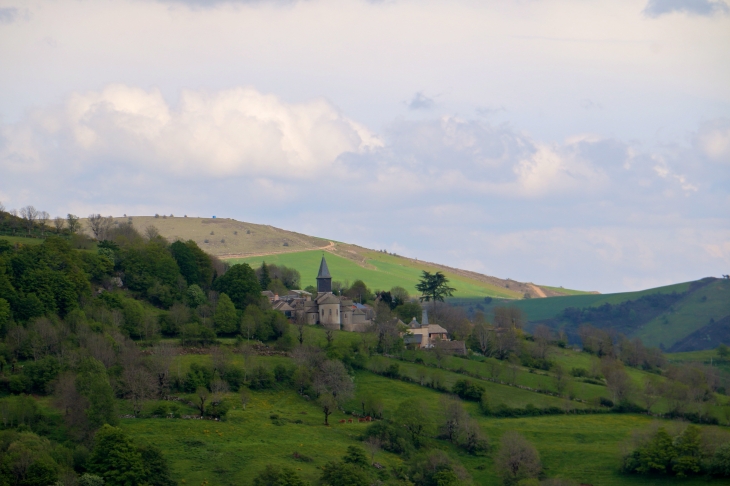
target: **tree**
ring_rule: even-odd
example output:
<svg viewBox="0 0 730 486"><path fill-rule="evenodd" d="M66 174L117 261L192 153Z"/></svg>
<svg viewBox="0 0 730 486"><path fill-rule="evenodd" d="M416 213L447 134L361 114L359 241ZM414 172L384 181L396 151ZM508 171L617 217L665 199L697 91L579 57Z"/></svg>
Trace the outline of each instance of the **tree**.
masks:
<svg viewBox="0 0 730 486"><path fill-rule="evenodd" d="M214 316L215 329L220 334L231 334L236 333L238 321L238 315L235 307L233 303L226 293L221 293L216 308Z"/></svg>
<svg viewBox="0 0 730 486"><path fill-rule="evenodd" d="M409 301L410 296L407 290L400 286L395 286L391 288L390 293L396 305L401 305Z"/></svg>
<svg viewBox="0 0 730 486"><path fill-rule="evenodd" d="M38 212L32 205L28 205L28 206L21 208L20 213L21 217L23 220L29 235L38 216Z"/></svg>
<svg viewBox="0 0 730 486"><path fill-rule="evenodd" d="M477 312L474 319L475 323L472 332L472 337L477 344L480 352L485 356L488 356L489 354L493 339L492 335L493 331L489 329L487 321L486 321L482 312Z"/></svg>
<svg viewBox="0 0 730 486"><path fill-rule="evenodd" d="M113 216L105 217L99 214L91 214L88 218L87 223L95 238L99 241L106 240L109 232L113 224Z"/></svg>
<svg viewBox="0 0 730 486"><path fill-rule="evenodd" d="M329 425L328 421L328 417L336 410L337 406L337 401L332 395L328 394L324 394L319 397L318 402L324 414L325 420L325 425Z"/></svg>
<svg viewBox="0 0 730 486"><path fill-rule="evenodd" d="M267 289L272 280L269 273L269 270L264 260L261 266L259 280L259 284L262 289Z"/></svg>
<svg viewBox="0 0 730 486"><path fill-rule="evenodd" d="M278 466L268 464L253 480L253 486L306 486L309 484L301 479L294 470L286 467L281 468Z"/></svg>
<svg viewBox="0 0 730 486"><path fill-rule="evenodd" d="M225 274L217 278L213 284L213 289L219 292L227 294L237 309L244 310L249 303L253 301L257 301L260 297L260 287L254 271L247 263L241 264L233 265Z"/></svg>
<svg viewBox="0 0 730 486"><path fill-rule="evenodd" d="M53 221L55 229L57 234L60 234L63 229L65 225L65 219L62 217L59 216L55 217Z"/></svg>
<svg viewBox="0 0 730 486"><path fill-rule="evenodd" d="M205 416L205 406L207 402L210 397L210 393L207 388L203 386L197 387L195 392L194 397L196 401L195 406L199 409L201 416Z"/></svg>
<svg viewBox="0 0 730 486"><path fill-rule="evenodd" d="M720 344L717 349L717 353L720 359L723 360L727 359L727 358L730 354L730 349L727 345L723 344Z"/></svg>
<svg viewBox="0 0 730 486"><path fill-rule="evenodd" d="M543 360L547 358L547 354L549 350L549 345L551 337L551 331L549 327L543 324L539 324L535 329L533 335L535 343L535 357Z"/></svg>
<svg viewBox="0 0 730 486"><path fill-rule="evenodd" d="M617 403L627 398L632 386L630 377L626 372L623 365L620 361L605 357L601 360L601 370L606 380L608 389L612 394L613 401Z"/></svg>
<svg viewBox="0 0 730 486"><path fill-rule="evenodd" d="M48 212L44 211L40 211L39 210L37 219L39 223L41 230L41 235L45 235L45 230L47 226L50 219L50 216Z"/></svg>
<svg viewBox="0 0 730 486"><path fill-rule="evenodd" d="M374 462L374 457L380 450L382 443L381 439L376 436L369 436L364 442L367 449L370 454L370 463L373 464Z"/></svg>
<svg viewBox="0 0 730 486"><path fill-rule="evenodd" d="M443 302L445 297L452 296L456 289L448 286L449 281L443 273L439 272L432 273L423 270L422 276L415 288L422 294L419 298L420 301L432 301L434 304L438 301Z"/></svg>
<svg viewBox="0 0 730 486"><path fill-rule="evenodd" d="M73 234L77 233L80 228L80 226L79 217L70 213L68 215L67 213L66 221L69 231Z"/></svg>
<svg viewBox="0 0 730 486"><path fill-rule="evenodd" d="M442 433L450 442L454 443L457 439L458 432L466 419L469 417L460 400L452 398L442 397L441 402L443 413L443 422L441 427Z"/></svg>
<svg viewBox="0 0 730 486"><path fill-rule="evenodd" d="M363 468L344 462L328 462L323 468L323 472L320 480L326 485L331 486L367 486L371 484L370 479L368 475Z"/></svg>
<svg viewBox="0 0 730 486"><path fill-rule="evenodd" d="M519 308L511 306L508 307L504 306L499 306L494 308L494 320L496 328L505 329L522 329L526 320L524 312Z"/></svg>
<svg viewBox="0 0 730 486"><path fill-rule="evenodd" d="M417 398L409 398L400 403L395 414L395 421L404 427L410 435L413 443L416 447L420 447L424 435L429 432L432 426L432 422L430 417L427 412L429 407L425 402Z"/></svg>
<svg viewBox="0 0 730 486"><path fill-rule="evenodd" d="M495 463L498 471L503 478L506 484L515 484L521 480L538 477L542 469L539 454L535 447L520 434L515 431L507 431L503 435L500 441L500 448L495 459Z"/></svg>
<svg viewBox="0 0 730 486"><path fill-rule="evenodd" d="M142 484L145 479L144 464L140 453L121 429L106 424L96 434L93 448L86 465L88 471L103 478L106 486L124 486Z"/></svg>

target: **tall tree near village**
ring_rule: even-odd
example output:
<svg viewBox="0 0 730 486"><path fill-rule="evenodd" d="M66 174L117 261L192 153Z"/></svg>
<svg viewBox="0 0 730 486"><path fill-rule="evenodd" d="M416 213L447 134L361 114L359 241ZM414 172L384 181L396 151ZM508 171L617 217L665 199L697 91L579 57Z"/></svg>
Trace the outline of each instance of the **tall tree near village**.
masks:
<svg viewBox="0 0 730 486"><path fill-rule="evenodd" d="M271 278L270 275L269 270L264 260L261 266L261 271L259 279L260 286L262 290L266 290L271 282Z"/></svg>
<svg viewBox="0 0 730 486"><path fill-rule="evenodd" d="M434 305L439 301L443 302L445 297L451 297L456 290L457 289L448 286L449 280L443 273L439 272L432 273L423 270L422 276L416 288L422 295L419 297L420 301L433 301Z"/></svg>

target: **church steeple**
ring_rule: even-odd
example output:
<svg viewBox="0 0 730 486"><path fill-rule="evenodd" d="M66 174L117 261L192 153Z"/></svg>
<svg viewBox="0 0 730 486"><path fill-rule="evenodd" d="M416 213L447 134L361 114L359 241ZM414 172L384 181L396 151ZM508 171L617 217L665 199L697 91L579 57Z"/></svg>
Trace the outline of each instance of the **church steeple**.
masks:
<svg viewBox="0 0 730 486"><path fill-rule="evenodd" d="M321 262L317 279L317 289L318 293L325 292L332 292L332 286L331 284L332 278L325 259L323 255Z"/></svg>

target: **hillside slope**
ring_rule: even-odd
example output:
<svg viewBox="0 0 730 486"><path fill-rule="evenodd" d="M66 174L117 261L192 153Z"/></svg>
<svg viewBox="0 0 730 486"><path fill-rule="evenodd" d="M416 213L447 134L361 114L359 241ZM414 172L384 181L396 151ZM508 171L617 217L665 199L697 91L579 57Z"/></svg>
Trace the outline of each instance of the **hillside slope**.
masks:
<svg viewBox="0 0 730 486"><path fill-rule="evenodd" d="M482 306L488 314L495 306L508 304L523 309L529 322L528 329L540 323L545 324L554 329L563 329L572 340L577 340L577 330L584 324L624 334L632 338L639 338L646 346L661 347L675 351L689 351L714 348L720 344L730 342L730 329L727 324L730 317L730 280L725 279L707 278L702 280L635 292L600 295L586 295L524 300L511 303L497 299L488 306Z"/></svg>
<svg viewBox="0 0 730 486"><path fill-rule="evenodd" d="M523 298L526 294L534 298L587 293L579 291L542 286L489 276L474 272L372 250L359 246L301 234L270 226L237 221L229 218L175 217L166 215L157 217L149 216L138 216L114 218L115 225L130 222L142 234L150 226L154 226L161 235L170 241L180 240L194 240L205 252L233 262L245 262L258 267L262 261L280 264L295 268L301 272L303 286L313 284L319 260L323 251L329 252L328 260L335 268L335 279L341 281L361 279L372 289L389 289L396 285L402 286L415 294L415 286L423 270L432 272L441 271L447 275L457 289L455 296L469 298L498 297L512 300ZM89 233L87 221L82 219L82 226Z"/></svg>

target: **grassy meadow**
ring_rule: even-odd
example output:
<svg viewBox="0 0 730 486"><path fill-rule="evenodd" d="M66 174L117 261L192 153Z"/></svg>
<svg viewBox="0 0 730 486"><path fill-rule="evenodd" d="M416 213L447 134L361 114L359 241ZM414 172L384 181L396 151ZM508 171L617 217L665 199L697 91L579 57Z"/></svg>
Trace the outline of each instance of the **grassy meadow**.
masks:
<svg viewBox="0 0 730 486"><path fill-rule="evenodd" d="M362 266L353 260L328 252L324 254L334 280L343 282L348 281L363 280L371 290L388 290L395 286L402 286L412 295L418 295L415 286L418 282L425 267L420 267L403 258L376 252ZM296 268L301 274L303 287L316 284L316 278L323 252L319 251L305 251L301 252L271 255L227 260L232 263L247 263L254 267L260 266L262 262ZM522 296L508 289L466 278L453 273L445 272L450 281L450 285L458 290L453 294L457 297L497 297L514 299Z"/></svg>
<svg viewBox="0 0 730 486"><path fill-rule="evenodd" d="M251 391L251 399L244 410L235 393L227 395L234 406L225 421L150 418L122 419L121 427L132 437L153 442L162 449L168 459L176 482L187 485L250 485L255 474L267 464L286 466L296 470L303 478L316 484L325 463L339 459L349 445L362 445L361 437L368 423L339 423L361 409L359 396L380 395L384 406L384 417L389 419L401 401L415 397L424 400L431 436L442 415L441 400L448 395L418 384L419 375L437 376L449 388L456 380L467 378L459 369L487 377L494 360L473 360L450 356L443 359L439 369L433 353L418 351L404 354L405 361L376 355L370 358L366 369L354 372L355 397L329 417L330 427L323 426L324 416L316 403L288 390ZM667 484L697 485L706 483L705 479L652 478L622 475L619 471L621 459L635 433L662 425L674 430L683 427L681 422L655 419L646 415L605 413L590 415L571 414L517 418L499 418L483 415L476 402L463 402L468 413L475 418L493 446L488 453L473 456L443 440L431 440L432 447L444 450L463 465L478 485L501 485L493 460L499 438L507 430L517 430L530 440L539 451L547 476L570 479L582 483L607 486L618 485ZM565 399L486 380L468 378L484 387L492 403L520 407L532 404L538 407L565 407ZM513 384L551 389L552 374L518 366ZM550 358L565 367L591 367L592 356L569 349L552 348ZM336 332L331 353L342 352L373 337L354 333ZM204 354L187 354L176 357L171 372L184 375L192 363L211 364L211 356ZM575 381L574 395L582 400L609 395L605 387ZM381 376L375 372L393 364L398 364L401 375L414 379L416 383ZM325 335L321 328L311 327L306 330L305 344L325 345ZM380 450L374 460L388 467L404 463L402 457ZM291 361L285 356L257 356L251 366L262 364L269 367ZM649 373L628 368L632 381L640 383ZM244 367L242 355L232 354L232 365ZM511 383L508 368L504 367L499 378ZM586 404L572 400L571 409L586 408ZM182 404L181 414L194 414L195 410ZM148 413L161 402L150 402L146 408Z"/></svg>

